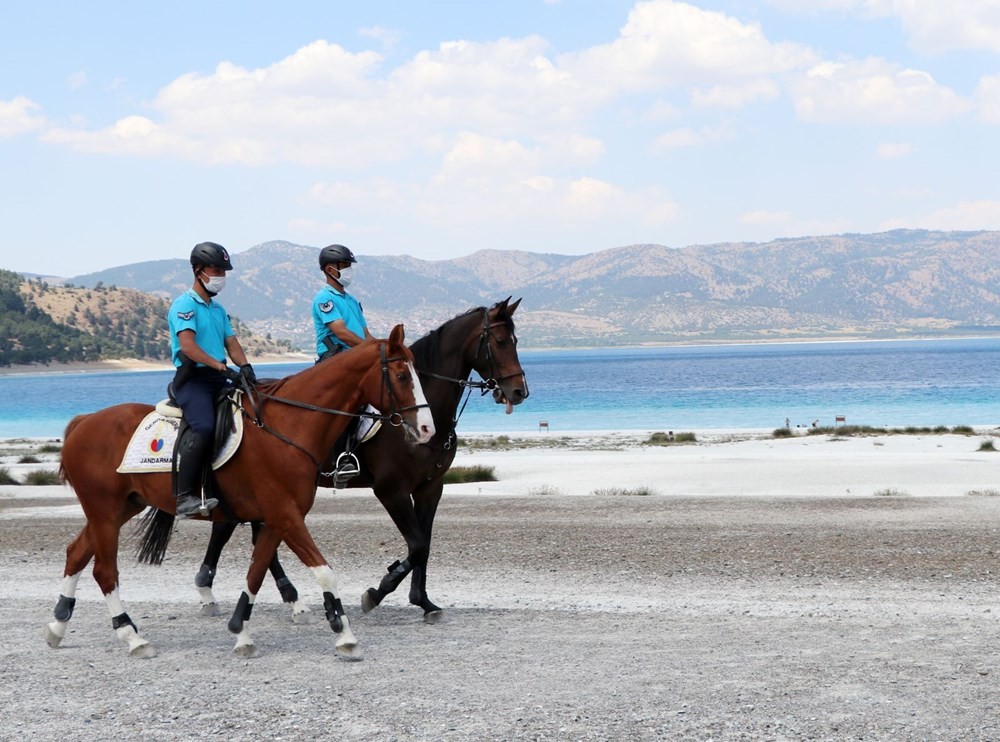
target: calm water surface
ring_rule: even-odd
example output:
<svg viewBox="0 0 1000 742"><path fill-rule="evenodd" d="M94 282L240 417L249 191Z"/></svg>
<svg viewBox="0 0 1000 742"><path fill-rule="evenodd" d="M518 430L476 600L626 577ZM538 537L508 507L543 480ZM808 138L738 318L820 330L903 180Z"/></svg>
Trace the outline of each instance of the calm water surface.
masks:
<svg viewBox="0 0 1000 742"><path fill-rule="evenodd" d="M489 398L472 397L459 424L459 432L520 432L537 430L539 421L548 421L551 432L579 430L683 430L780 427L787 417L792 425L832 425L837 415L856 425L991 425L1000 423L1000 338L978 339L849 343L815 343L582 350L522 351L520 355L532 396L509 417ZM72 416L124 401L154 403L163 397L172 371L13 375L0 377L0 437L59 437ZM305 368L304 364L257 365L260 376L283 376Z"/></svg>

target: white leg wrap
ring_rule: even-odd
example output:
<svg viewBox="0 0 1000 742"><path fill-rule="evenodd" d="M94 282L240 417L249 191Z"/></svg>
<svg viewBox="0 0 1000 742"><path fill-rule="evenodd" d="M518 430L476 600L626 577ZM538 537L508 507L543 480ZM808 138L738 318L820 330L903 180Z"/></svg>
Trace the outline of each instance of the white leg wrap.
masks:
<svg viewBox="0 0 1000 742"><path fill-rule="evenodd" d="M147 640L140 636L132 625L127 624L117 627L115 632L119 639L128 645L130 655L136 657L150 657L155 656L156 652ZM106 604L112 619L126 613L124 606L120 601L117 587L105 596Z"/></svg>

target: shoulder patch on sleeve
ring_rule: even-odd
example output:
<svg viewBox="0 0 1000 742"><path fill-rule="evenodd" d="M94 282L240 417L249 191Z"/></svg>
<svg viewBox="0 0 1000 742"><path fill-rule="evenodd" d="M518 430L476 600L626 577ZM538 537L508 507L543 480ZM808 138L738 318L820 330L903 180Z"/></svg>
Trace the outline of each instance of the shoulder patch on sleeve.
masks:
<svg viewBox="0 0 1000 742"><path fill-rule="evenodd" d="M176 316L180 319L184 321L188 321L193 318L194 314L195 314L194 310L190 310L192 311L184 312L178 311Z"/></svg>
<svg viewBox="0 0 1000 742"><path fill-rule="evenodd" d="M319 304L319 308L322 313L327 313L331 311L334 307L334 303L331 299L330 301Z"/></svg>

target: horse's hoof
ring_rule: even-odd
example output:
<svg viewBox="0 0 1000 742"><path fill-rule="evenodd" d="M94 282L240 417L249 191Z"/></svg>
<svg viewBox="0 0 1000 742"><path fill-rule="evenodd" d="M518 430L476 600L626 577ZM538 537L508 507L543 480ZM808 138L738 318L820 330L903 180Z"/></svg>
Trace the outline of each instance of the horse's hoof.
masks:
<svg viewBox="0 0 1000 742"><path fill-rule="evenodd" d="M362 653L356 645L352 646L340 646L336 647L337 655L338 659L348 662L355 662L362 661L364 658Z"/></svg>
<svg viewBox="0 0 1000 742"><path fill-rule="evenodd" d="M147 643L134 646L136 647L130 649L128 656L139 659L145 659L155 657L157 653L152 644Z"/></svg>
<svg viewBox="0 0 1000 742"><path fill-rule="evenodd" d="M222 611L217 603L208 603L206 604L202 604L200 608L200 615L206 617L213 617L221 615Z"/></svg>
<svg viewBox="0 0 1000 742"><path fill-rule="evenodd" d="M361 601L361 605L363 613L368 613L378 606L379 602L374 599L373 595L376 592L370 588L362 594Z"/></svg>
<svg viewBox="0 0 1000 742"><path fill-rule="evenodd" d="M428 624L436 624L442 621L444 617L444 611L440 609L425 612L424 617L424 622Z"/></svg>
<svg viewBox="0 0 1000 742"><path fill-rule="evenodd" d="M292 622L297 625L310 625L316 623L317 619L314 613L306 610L292 614Z"/></svg>
<svg viewBox="0 0 1000 742"><path fill-rule="evenodd" d="M253 644L245 644L241 645L234 646L233 652L235 656L246 658L252 657L256 652L256 646Z"/></svg>
<svg viewBox="0 0 1000 742"><path fill-rule="evenodd" d="M49 625L46 625L45 632L45 639L48 646L52 648L58 648L63 637L57 634L51 629Z"/></svg>

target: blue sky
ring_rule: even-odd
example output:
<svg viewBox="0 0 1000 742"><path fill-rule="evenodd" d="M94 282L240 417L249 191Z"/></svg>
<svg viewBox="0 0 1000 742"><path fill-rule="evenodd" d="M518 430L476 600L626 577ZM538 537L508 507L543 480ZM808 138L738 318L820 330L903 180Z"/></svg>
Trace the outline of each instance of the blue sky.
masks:
<svg viewBox="0 0 1000 742"><path fill-rule="evenodd" d="M627 244L687 245L898 228L1000 229L1000 5L994 0L736 0L708 2L576 0L297 2L43 3L12 0L0 6L0 217L0 268L68 276L139 261L185 256L199 240L219 241L235 253L274 238L315 246L343 242L360 255L408 255L431 260L459 257L486 248L580 255Z"/></svg>

